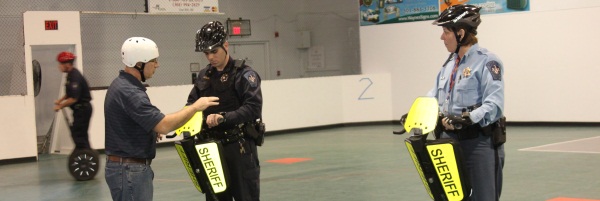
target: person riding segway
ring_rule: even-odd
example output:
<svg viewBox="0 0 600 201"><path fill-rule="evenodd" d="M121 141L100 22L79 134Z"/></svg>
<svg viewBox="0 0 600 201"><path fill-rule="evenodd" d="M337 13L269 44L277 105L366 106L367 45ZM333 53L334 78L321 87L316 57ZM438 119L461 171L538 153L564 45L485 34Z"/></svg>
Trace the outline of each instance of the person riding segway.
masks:
<svg viewBox="0 0 600 201"><path fill-rule="evenodd" d="M99 166L99 156L98 152L92 149L89 142L88 132L89 124L92 112L92 107L90 103L92 99L90 92L88 83L78 69L73 66L74 61L76 57L73 53L65 51L58 54L56 59L59 63L58 67L61 72L67 73L65 88L66 94L55 102L54 111L62 110L63 114L71 133L72 138L75 144L75 148L69 157L68 164L68 169L70 173L76 180L83 181L93 179L97 173ZM63 108L69 106L73 112L73 122L68 121L67 115Z"/></svg>

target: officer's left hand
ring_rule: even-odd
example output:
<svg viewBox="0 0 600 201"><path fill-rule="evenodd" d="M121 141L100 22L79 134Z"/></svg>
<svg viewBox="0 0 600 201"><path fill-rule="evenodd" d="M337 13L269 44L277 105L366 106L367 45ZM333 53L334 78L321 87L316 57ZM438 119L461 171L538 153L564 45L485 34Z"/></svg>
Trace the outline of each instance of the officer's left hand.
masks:
<svg viewBox="0 0 600 201"><path fill-rule="evenodd" d="M466 113L461 116L457 116L453 115L443 118L442 121L443 126L448 130L459 130L468 126L472 125L473 123L470 118L469 113Z"/></svg>
<svg viewBox="0 0 600 201"><path fill-rule="evenodd" d="M54 107L54 111L57 112L61 109L63 108L59 105L55 105Z"/></svg>
<svg viewBox="0 0 600 201"><path fill-rule="evenodd" d="M156 142L159 142L161 139L162 141L162 139L164 135L162 134L156 133Z"/></svg>
<svg viewBox="0 0 600 201"><path fill-rule="evenodd" d="M208 116L206 122L210 129L211 128L217 126L220 124L219 119L225 118L222 115L218 114L211 114L209 115Z"/></svg>

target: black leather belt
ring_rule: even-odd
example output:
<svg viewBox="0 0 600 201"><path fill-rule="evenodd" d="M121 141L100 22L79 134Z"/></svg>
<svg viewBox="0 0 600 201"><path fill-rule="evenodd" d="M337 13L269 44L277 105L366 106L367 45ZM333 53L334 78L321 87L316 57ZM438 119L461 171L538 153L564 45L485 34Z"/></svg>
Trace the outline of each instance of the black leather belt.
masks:
<svg viewBox="0 0 600 201"><path fill-rule="evenodd" d="M72 109L79 109L83 107L91 106L92 105L88 102L80 102L82 103L77 103L73 105Z"/></svg>
<svg viewBox="0 0 600 201"><path fill-rule="evenodd" d="M141 164L150 165L152 161L152 159L131 158L125 157L115 156L113 155L108 155L107 158L108 161L122 163L128 163Z"/></svg>
<svg viewBox="0 0 600 201"><path fill-rule="evenodd" d="M446 130L444 127L443 130L444 132L448 132L456 134L458 140L467 140L477 138L481 135L490 136L491 134L491 126L488 126L482 127L478 124L474 124L459 130Z"/></svg>

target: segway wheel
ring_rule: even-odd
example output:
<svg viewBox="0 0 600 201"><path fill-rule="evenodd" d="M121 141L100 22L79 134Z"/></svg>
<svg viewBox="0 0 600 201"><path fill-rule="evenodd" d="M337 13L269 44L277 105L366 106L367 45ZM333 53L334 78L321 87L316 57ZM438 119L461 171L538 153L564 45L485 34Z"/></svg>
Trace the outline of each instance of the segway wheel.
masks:
<svg viewBox="0 0 600 201"><path fill-rule="evenodd" d="M69 156L68 165L69 172L77 181L84 181L88 180L93 179L99 170L99 155L96 151L89 149L77 149Z"/></svg>

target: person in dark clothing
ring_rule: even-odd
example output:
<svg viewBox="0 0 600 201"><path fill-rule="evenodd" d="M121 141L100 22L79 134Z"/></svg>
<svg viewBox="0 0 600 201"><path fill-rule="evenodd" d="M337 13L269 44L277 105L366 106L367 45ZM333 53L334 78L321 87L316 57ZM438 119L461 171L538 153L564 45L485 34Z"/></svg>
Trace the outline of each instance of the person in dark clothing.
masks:
<svg viewBox="0 0 600 201"><path fill-rule="evenodd" d="M90 103L92 99L90 92L89 86L87 81L76 67L74 68L73 64L76 57L73 53L64 51L58 54L56 59L59 63L58 67L61 72L67 73L65 88L66 94L55 102L54 111L56 112L67 106L71 108L73 112L73 122L70 128L72 138L75 144L75 149L91 149L88 136L88 132L89 124L92 113L92 107Z"/></svg>
<svg viewBox="0 0 600 201"><path fill-rule="evenodd" d="M200 134L202 138L221 141L223 145L223 154L229 170L229 182L227 190L216 195L220 201L259 201L259 182L260 168L257 150L257 141L246 132L243 127L254 123L261 118L262 103L261 82L259 75L251 68L241 62L233 60L228 53L229 44L226 40L227 34L223 25L216 20L203 26L196 34L196 51L204 53L210 64L200 71L200 78L196 82L188 97L188 105L202 97L213 96L219 97L220 105L206 109L203 113L206 122ZM214 200L210 195L206 194L206 200Z"/></svg>

